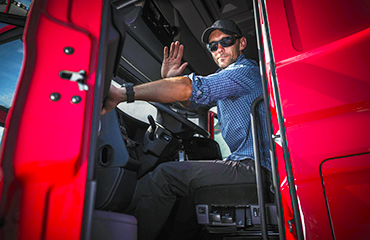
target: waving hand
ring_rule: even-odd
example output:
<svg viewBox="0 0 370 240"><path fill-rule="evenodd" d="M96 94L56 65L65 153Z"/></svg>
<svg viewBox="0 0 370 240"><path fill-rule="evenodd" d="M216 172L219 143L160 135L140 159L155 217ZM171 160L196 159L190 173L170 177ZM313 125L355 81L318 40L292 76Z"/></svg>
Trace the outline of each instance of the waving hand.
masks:
<svg viewBox="0 0 370 240"><path fill-rule="evenodd" d="M182 58L183 54L184 46L182 45L177 41L176 42L172 42L170 46L170 50L168 53L168 49L167 45L164 49L164 56L162 64L161 71L162 78L166 78L178 76L183 72L188 63L186 62L182 64L181 63Z"/></svg>

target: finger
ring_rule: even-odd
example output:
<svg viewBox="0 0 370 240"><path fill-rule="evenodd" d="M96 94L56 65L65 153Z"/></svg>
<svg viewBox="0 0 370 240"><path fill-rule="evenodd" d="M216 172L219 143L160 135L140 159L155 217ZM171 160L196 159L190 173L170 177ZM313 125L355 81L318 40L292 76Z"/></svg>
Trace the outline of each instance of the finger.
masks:
<svg viewBox="0 0 370 240"><path fill-rule="evenodd" d="M174 49L173 58L177 58L178 57L179 47L180 44L179 41L176 41L174 47Z"/></svg>
<svg viewBox="0 0 370 240"><path fill-rule="evenodd" d="M164 60L168 58L168 47L166 46L164 47L163 58Z"/></svg>
<svg viewBox="0 0 370 240"><path fill-rule="evenodd" d="M174 45L175 45L173 41L170 46L169 58L172 58L173 57Z"/></svg>
<svg viewBox="0 0 370 240"><path fill-rule="evenodd" d="M188 64L188 62L186 62L182 64L179 68L179 69L181 72L182 73L185 69Z"/></svg>
<svg viewBox="0 0 370 240"><path fill-rule="evenodd" d="M181 45L180 44L178 53L177 58L182 59L184 48L184 47L185 46Z"/></svg>

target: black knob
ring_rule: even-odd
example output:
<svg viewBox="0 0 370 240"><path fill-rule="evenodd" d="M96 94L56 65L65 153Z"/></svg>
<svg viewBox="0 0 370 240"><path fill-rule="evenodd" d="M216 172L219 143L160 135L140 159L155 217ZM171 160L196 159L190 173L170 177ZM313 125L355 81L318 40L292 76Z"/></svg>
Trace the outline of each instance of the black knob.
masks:
<svg viewBox="0 0 370 240"><path fill-rule="evenodd" d="M147 117L149 121L151 128L149 135L149 139L152 140L156 139L155 138L156 124L153 117L151 115L147 115L149 116Z"/></svg>

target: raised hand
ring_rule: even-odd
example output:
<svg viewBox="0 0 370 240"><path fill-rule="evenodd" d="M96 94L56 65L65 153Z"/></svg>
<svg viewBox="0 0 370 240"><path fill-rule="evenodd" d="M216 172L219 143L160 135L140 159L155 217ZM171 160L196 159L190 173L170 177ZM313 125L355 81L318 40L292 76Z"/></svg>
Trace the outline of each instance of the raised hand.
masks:
<svg viewBox="0 0 370 240"><path fill-rule="evenodd" d="M177 41L171 43L169 52L168 54L168 49L167 45L164 49L164 55L162 64L161 71L162 78L166 78L178 76L183 72L188 63L186 62L182 64L181 63L182 58L183 54L184 46L182 45Z"/></svg>

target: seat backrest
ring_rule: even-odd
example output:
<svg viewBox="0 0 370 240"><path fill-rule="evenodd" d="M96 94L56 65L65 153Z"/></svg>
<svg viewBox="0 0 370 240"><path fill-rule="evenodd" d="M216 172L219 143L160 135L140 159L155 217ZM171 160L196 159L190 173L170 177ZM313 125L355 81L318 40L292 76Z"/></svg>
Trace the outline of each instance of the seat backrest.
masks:
<svg viewBox="0 0 370 240"><path fill-rule="evenodd" d="M256 178L256 182L252 183L236 184L226 184L199 188L195 192L194 198L196 206L196 212L198 223L202 225L207 229L209 233L218 233L223 234L227 233L239 235L247 235L252 231L259 231L265 228L266 221L273 236L277 236L278 232L277 228L276 207L274 203L275 197L271 190L271 172L264 169L261 165L261 160L266 158L264 148L269 147L261 139L266 127L264 120L258 114L262 112L260 109L263 105L263 97L258 97L252 105L251 114L252 128L256 162L255 166ZM264 212L263 222L260 212ZM263 205L258 201L262 199ZM264 210L260 210L262 205Z"/></svg>

